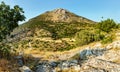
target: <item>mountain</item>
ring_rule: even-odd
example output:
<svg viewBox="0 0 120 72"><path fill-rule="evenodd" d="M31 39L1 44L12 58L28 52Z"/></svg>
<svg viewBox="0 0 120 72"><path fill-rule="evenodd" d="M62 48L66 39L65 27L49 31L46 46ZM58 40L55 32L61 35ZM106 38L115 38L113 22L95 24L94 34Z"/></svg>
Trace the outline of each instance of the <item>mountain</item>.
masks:
<svg viewBox="0 0 120 72"><path fill-rule="evenodd" d="M85 30L92 30L96 29L94 28L96 24L94 23L97 23L93 21L81 16L79 16L75 14L70 12L70 11L60 8L50 11L48 11L38 16L31 19L27 22L21 25L15 29L14 29L12 33L11 31L11 35L12 36L8 37L8 41L13 43L17 48L27 48L31 47L34 48L38 48L39 50L46 51L60 51L69 50L73 48L75 48L75 37L78 32Z"/></svg>
<svg viewBox="0 0 120 72"><path fill-rule="evenodd" d="M71 28L72 29L73 29L77 31L79 31L84 25L84 29L87 25L89 27L95 24L96 22L93 21L84 17L80 16L77 15L65 9L59 8L57 9L55 9L51 11L48 11L31 19L27 22L21 25L15 29L14 30L11 34L14 35L23 35L20 33L26 34L26 32L28 33L29 31L30 36L32 32L32 35L36 33L36 31L38 35L38 32L38 31L42 31L39 35L40 35L44 34L44 36L46 36L45 33L46 34L50 36L55 36L53 35L57 32L55 31L60 32L64 30L64 28L67 28L67 30L71 30L71 33L74 34L77 32L72 32ZM24 37L26 37L25 35ZM76 30L77 29L79 30Z"/></svg>
<svg viewBox="0 0 120 72"><path fill-rule="evenodd" d="M59 8L57 9L55 9L51 11L48 11L30 20L35 20L33 19L41 21L47 21L60 22L79 22L90 23L94 23L94 21L93 21L81 16L79 16L65 9Z"/></svg>

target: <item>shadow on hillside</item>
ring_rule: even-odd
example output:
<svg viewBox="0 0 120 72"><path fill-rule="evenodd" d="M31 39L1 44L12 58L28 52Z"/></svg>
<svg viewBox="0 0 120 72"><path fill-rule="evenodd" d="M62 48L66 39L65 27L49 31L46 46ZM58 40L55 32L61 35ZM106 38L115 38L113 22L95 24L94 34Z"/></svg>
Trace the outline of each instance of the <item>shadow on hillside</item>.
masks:
<svg viewBox="0 0 120 72"><path fill-rule="evenodd" d="M36 58L31 56L25 55L12 55L8 58L4 57L6 58L0 58L0 72L20 72L19 68L20 70L20 67L26 66L31 69L33 70L35 65L39 64L37 63L42 59L40 58Z"/></svg>

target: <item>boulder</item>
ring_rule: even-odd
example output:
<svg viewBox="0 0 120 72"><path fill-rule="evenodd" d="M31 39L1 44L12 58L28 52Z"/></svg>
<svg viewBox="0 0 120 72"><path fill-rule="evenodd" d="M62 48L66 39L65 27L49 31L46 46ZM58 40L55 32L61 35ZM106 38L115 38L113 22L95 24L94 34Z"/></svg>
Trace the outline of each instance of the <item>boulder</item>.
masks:
<svg viewBox="0 0 120 72"><path fill-rule="evenodd" d="M57 67L58 63L53 61L54 62L49 62L50 66L55 67Z"/></svg>
<svg viewBox="0 0 120 72"><path fill-rule="evenodd" d="M19 68L19 71L22 72L32 72L32 70L30 68L26 66L23 66Z"/></svg>
<svg viewBox="0 0 120 72"><path fill-rule="evenodd" d="M92 56L94 57L95 56L99 56L103 55L106 50L107 49L101 49L98 48L94 49L86 49L80 52L80 59L84 59L88 58Z"/></svg>
<svg viewBox="0 0 120 72"><path fill-rule="evenodd" d="M84 59L86 55L87 51L88 50L82 50L84 51L80 52L80 59Z"/></svg>
<svg viewBox="0 0 120 72"><path fill-rule="evenodd" d="M40 62L39 65L37 65L35 72L55 72L54 67L55 66L57 65L53 62L50 63L46 61L43 62Z"/></svg>
<svg viewBox="0 0 120 72"><path fill-rule="evenodd" d="M54 68L53 68L49 65L41 65L37 66L37 68L35 72L55 72Z"/></svg>
<svg viewBox="0 0 120 72"><path fill-rule="evenodd" d="M22 55L20 55L16 57L18 65L18 66L22 67L24 64L24 59Z"/></svg>

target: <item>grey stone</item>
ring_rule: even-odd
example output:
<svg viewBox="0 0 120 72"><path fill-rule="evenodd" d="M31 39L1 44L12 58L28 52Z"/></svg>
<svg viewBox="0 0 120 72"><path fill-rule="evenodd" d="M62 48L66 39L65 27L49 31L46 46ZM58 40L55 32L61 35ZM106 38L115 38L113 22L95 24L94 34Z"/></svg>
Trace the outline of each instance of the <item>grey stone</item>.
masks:
<svg viewBox="0 0 120 72"><path fill-rule="evenodd" d="M37 66L37 68L35 72L54 72L54 70L51 66L47 65L41 65Z"/></svg>
<svg viewBox="0 0 120 72"><path fill-rule="evenodd" d="M50 62L49 64L53 67L57 67L57 62Z"/></svg>
<svg viewBox="0 0 120 72"><path fill-rule="evenodd" d="M53 62L49 63L45 61L44 62L40 62L38 66L36 68L35 72L55 72L54 67L52 67L56 64L55 63L51 63Z"/></svg>
<svg viewBox="0 0 120 72"><path fill-rule="evenodd" d="M92 55L92 51L91 50L87 50L85 55L88 56Z"/></svg>
<svg viewBox="0 0 120 72"><path fill-rule="evenodd" d="M80 52L80 59L81 59L85 58L87 50L82 50L84 51Z"/></svg>
<svg viewBox="0 0 120 72"><path fill-rule="evenodd" d="M18 65L21 67L24 65L24 60L22 55L20 55L16 57Z"/></svg>
<svg viewBox="0 0 120 72"><path fill-rule="evenodd" d="M76 60L72 60L70 61L69 62L69 66L77 66L78 65L78 61Z"/></svg>
<svg viewBox="0 0 120 72"><path fill-rule="evenodd" d="M25 66L23 66L19 68L20 72L32 72L32 71L29 67Z"/></svg>

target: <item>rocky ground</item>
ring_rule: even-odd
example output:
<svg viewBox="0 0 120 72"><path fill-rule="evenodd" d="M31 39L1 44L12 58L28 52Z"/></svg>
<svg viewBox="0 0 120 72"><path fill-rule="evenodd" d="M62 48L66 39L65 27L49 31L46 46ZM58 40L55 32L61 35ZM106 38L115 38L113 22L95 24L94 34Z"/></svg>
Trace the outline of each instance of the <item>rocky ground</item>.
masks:
<svg viewBox="0 0 120 72"><path fill-rule="evenodd" d="M46 60L45 62L45 60L41 60L36 64L32 70L27 66L23 65L18 69L22 72L120 72L120 41L114 41L114 42L108 45L101 48L102 47L91 48L93 47L88 47L79 51L78 55L77 53L78 57L79 58L75 59L64 60L50 61Z"/></svg>

